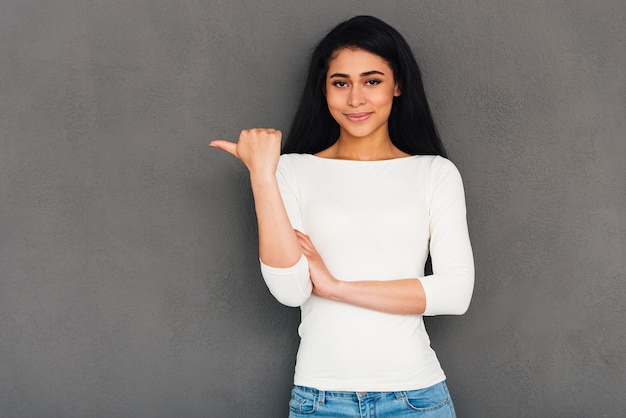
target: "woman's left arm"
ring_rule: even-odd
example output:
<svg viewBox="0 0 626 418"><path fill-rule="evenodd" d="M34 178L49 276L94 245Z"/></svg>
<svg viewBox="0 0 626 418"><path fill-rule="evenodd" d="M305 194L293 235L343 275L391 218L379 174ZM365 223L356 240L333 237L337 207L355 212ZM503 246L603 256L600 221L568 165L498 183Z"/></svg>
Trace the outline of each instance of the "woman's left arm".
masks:
<svg viewBox="0 0 626 418"><path fill-rule="evenodd" d="M388 313L399 314L423 314L426 306L425 292L419 279L405 279L386 281L341 281L337 279L329 272L319 254L308 236L296 230L297 236L308 261L310 276L313 283L313 294L325 298Z"/></svg>
<svg viewBox="0 0 626 418"><path fill-rule="evenodd" d="M321 297L384 312L397 314L450 315L458 315L466 312L473 292L474 278L474 267L473 256L467 227L465 197L461 177L457 169L449 160L439 157L434 159L431 170L430 211L430 250L434 274L418 278L410 278L385 281L341 281L334 278L325 265L308 236L297 231L297 237L308 260L310 273L313 284L313 293Z"/></svg>

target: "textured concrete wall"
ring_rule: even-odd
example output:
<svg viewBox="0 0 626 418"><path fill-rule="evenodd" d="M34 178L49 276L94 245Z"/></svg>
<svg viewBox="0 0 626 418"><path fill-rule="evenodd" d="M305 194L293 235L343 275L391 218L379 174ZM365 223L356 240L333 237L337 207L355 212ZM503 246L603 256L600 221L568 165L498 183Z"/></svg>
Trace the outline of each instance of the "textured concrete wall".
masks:
<svg viewBox="0 0 626 418"><path fill-rule="evenodd" d="M314 42L339 20L364 12L384 18L407 36L423 68L427 89L445 143L464 176L477 271L474 303L465 317L433 318L427 322L461 417L617 417L626 414L626 318L624 298L626 291L626 125L626 4L623 0L603 1L359 1L331 2L179 0L0 0L0 416L13 417L285 417L297 340L298 311L280 306L267 292L258 271L255 223L247 176L241 164L205 146L211 138L235 138L240 129L262 125L288 129L303 77L304 62Z"/></svg>

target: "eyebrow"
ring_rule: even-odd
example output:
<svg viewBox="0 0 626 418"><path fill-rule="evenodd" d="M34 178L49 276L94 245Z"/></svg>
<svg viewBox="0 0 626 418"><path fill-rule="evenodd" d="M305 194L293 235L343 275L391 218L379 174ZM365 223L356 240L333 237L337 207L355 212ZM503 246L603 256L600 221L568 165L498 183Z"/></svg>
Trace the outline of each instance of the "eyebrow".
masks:
<svg viewBox="0 0 626 418"><path fill-rule="evenodd" d="M361 77L365 77L373 75L380 75L384 76L385 74L381 72L376 70L371 70L373 71L368 71L360 74ZM346 74L340 73L335 73L331 75L330 74L329 78L350 78L350 76Z"/></svg>

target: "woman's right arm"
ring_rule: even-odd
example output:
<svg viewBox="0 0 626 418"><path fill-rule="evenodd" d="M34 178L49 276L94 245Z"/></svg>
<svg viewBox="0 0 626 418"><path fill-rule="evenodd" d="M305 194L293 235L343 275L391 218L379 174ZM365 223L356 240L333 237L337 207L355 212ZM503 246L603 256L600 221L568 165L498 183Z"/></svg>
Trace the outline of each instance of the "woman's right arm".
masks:
<svg viewBox="0 0 626 418"><path fill-rule="evenodd" d="M258 224L259 244L259 254L265 280L272 293L280 302L289 306L299 306L310 295L311 287L307 265L299 242L290 221L281 196L276 175L280 154L281 132L273 129L253 129L242 131L237 143L220 140L212 141L210 146L221 149L233 155L242 161L249 171Z"/></svg>

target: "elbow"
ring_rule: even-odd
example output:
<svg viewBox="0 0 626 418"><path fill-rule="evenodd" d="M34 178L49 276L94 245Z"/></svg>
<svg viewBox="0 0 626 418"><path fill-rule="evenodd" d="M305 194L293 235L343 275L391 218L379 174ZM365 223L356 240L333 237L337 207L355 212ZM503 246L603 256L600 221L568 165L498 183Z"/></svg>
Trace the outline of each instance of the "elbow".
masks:
<svg viewBox="0 0 626 418"><path fill-rule="evenodd" d="M446 301L442 301L440 305L429 310L428 305L425 314L426 315L464 315L468 310L470 305L472 294L471 290L468 292L467 290L463 290L452 296Z"/></svg>
<svg viewBox="0 0 626 418"><path fill-rule="evenodd" d="M468 311L473 294L474 280L474 274L473 269L462 272L457 272L453 274L435 275L426 277L424 281L426 298L426 307L424 315L428 316L443 315L463 315Z"/></svg>
<svg viewBox="0 0 626 418"><path fill-rule="evenodd" d="M455 296L455 302L452 310L451 315L463 315L468 311L473 294L474 282L474 272L473 269L457 277Z"/></svg>
<svg viewBox="0 0 626 418"><path fill-rule="evenodd" d="M474 274L472 270L471 274L467 274L463 276L463 278L459 279L459 284L457 289L456 298L457 299L453 310L454 311L449 314L454 315L463 315L468 311L472 297L473 293L474 283Z"/></svg>
<svg viewBox="0 0 626 418"><path fill-rule="evenodd" d="M261 262L261 269L262 275L269 290L276 300L282 304L289 307L299 307L310 297L313 287L308 270L308 263L304 254L299 261L294 266L287 268L276 268L267 266Z"/></svg>
<svg viewBox="0 0 626 418"><path fill-rule="evenodd" d="M288 307L298 307L305 303L311 295L311 291L306 292L306 290L299 292L281 292L270 288L270 292L278 302Z"/></svg>
<svg viewBox="0 0 626 418"><path fill-rule="evenodd" d="M469 295L462 295L453 306L450 307L450 312L447 313L450 315L461 315L465 314L468 310L470 305L472 295L470 291Z"/></svg>

